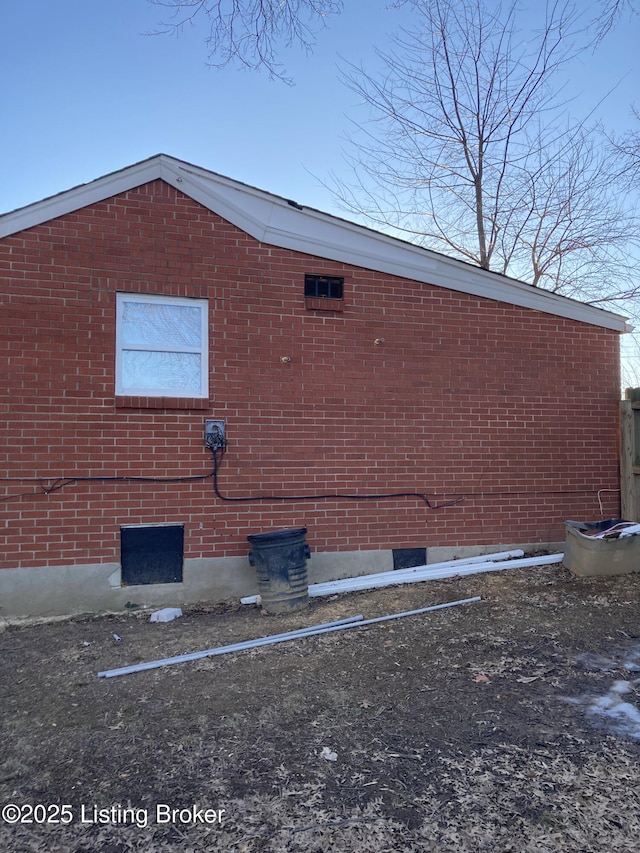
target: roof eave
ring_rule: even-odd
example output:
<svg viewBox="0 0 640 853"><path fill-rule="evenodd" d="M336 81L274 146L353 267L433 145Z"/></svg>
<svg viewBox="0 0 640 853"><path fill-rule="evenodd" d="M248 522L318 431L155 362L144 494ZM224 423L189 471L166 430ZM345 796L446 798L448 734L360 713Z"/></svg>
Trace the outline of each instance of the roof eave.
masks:
<svg viewBox="0 0 640 853"><path fill-rule="evenodd" d="M622 332L629 331L625 317L494 273L319 211L294 204L283 198L197 167L160 153L144 161L4 215L0 217L0 238L46 222L157 179L163 180L263 243L414 280Z"/></svg>

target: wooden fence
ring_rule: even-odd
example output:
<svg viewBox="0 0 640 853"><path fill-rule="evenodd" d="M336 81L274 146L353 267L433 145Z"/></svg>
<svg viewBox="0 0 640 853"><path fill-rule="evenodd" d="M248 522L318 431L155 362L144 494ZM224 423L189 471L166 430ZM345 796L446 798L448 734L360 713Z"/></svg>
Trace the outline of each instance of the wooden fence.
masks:
<svg viewBox="0 0 640 853"><path fill-rule="evenodd" d="M640 388L629 388L620 404L620 468L621 490L621 516L626 520L640 522Z"/></svg>

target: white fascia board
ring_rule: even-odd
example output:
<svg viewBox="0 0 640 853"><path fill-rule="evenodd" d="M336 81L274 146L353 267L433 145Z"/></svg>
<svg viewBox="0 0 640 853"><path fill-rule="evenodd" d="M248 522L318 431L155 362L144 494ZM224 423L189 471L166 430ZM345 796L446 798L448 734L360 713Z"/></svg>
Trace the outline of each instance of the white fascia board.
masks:
<svg viewBox="0 0 640 853"><path fill-rule="evenodd" d="M162 154L123 170L103 177L27 206L0 216L0 239L23 230L49 221L63 215L105 200L113 196L161 177L162 165Z"/></svg>
<svg viewBox="0 0 640 853"><path fill-rule="evenodd" d="M509 304L606 328L623 333L633 329L627 326L627 317L577 301L502 275L477 268L471 268L474 274L470 282L455 260L444 257L439 261L437 284L446 288L460 291Z"/></svg>
<svg viewBox="0 0 640 853"><path fill-rule="evenodd" d="M129 190L156 179L161 179L263 243L444 288L551 314L622 332L628 331L625 317L591 306L473 266L313 209L298 206L282 198L161 154L117 172L15 211L0 216L0 238L34 226Z"/></svg>
<svg viewBox="0 0 640 853"><path fill-rule="evenodd" d="M267 244L374 270L378 270L413 279L429 281L428 270L433 275L439 262L425 250L391 237L310 208L302 208L279 197L257 191L243 185L232 185L198 175L190 171L177 186L221 216L258 240Z"/></svg>
<svg viewBox="0 0 640 853"><path fill-rule="evenodd" d="M627 331L626 317L585 304L465 263L315 210L297 207L286 200L212 174L178 166L183 176L177 186L203 204L258 240L264 243L457 291L623 332Z"/></svg>

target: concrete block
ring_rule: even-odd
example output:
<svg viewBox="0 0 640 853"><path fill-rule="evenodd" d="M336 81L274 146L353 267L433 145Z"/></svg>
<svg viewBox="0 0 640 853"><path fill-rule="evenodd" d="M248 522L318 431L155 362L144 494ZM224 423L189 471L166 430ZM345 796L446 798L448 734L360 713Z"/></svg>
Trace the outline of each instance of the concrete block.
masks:
<svg viewBox="0 0 640 853"><path fill-rule="evenodd" d="M181 608L165 608L154 612L150 615L150 622L168 622L183 615Z"/></svg>

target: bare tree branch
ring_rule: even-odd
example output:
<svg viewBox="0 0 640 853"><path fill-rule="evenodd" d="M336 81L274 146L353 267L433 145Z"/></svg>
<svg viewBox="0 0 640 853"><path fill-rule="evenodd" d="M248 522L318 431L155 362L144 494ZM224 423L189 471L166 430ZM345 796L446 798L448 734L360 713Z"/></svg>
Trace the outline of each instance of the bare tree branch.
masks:
<svg viewBox="0 0 640 853"><path fill-rule="evenodd" d="M324 24L327 17L342 12L342 0L149 0L155 5L172 10L171 20L161 24L158 32L175 33L187 25L195 25L204 19L209 30L205 40L209 53L209 65L220 69L233 63L251 70L265 69L271 77L291 83L279 59L279 49L296 45L308 51L313 47L315 34Z"/></svg>
<svg viewBox="0 0 640 853"><path fill-rule="evenodd" d="M634 0L600 0L600 9L593 25L595 33L594 43L597 45L615 28L626 13L630 17L639 14L639 8Z"/></svg>
<svg viewBox="0 0 640 853"><path fill-rule="evenodd" d="M383 69L377 75L346 63L343 78L369 108L370 121L355 125L346 159L356 178L350 183L334 180L330 188L344 208L397 235L538 286L586 299L611 301L635 292L628 249L638 237L638 223L616 194L617 162L605 154L604 137L580 122L573 124L567 119L567 102L558 83L558 72L590 44L583 21L569 0L549 1L541 30L526 39L517 27L519 6L515 0L503 10L489 11L485 0L402 0L413 6L416 23L393 40L393 50L378 53Z"/></svg>
<svg viewBox="0 0 640 853"><path fill-rule="evenodd" d="M616 138L610 138L610 142L613 150L617 156L617 160L620 164L620 174L626 179L635 182L640 181L640 130L637 129L628 131L624 134ZM640 112L637 108L633 108L632 111L636 120L640 125Z"/></svg>

